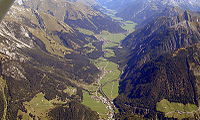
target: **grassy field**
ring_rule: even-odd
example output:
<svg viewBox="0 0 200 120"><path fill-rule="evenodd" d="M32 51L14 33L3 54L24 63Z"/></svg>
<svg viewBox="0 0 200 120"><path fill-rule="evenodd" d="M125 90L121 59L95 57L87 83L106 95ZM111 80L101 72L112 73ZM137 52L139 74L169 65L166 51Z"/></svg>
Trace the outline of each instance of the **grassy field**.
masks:
<svg viewBox="0 0 200 120"><path fill-rule="evenodd" d="M66 93L71 96L74 95L76 95L77 89L73 87L66 87L66 89L62 91L65 93Z"/></svg>
<svg viewBox="0 0 200 120"><path fill-rule="evenodd" d="M103 48L114 47L119 45L120 41L124 39L126 35L122 33L117 34L113 34L106 31L103 31L101 34L95 35L98 36L96 37L105 41L105 45L104 43Z"/></svg>
<svg viewBox="0 0 200 120"><path fill-rule="evenodd" d="M105 84L102 89L105 93L110 99L114 99L118 94L118 88L119 84L118 80L121 73L122 72L118 69L118 65L104 58L101 58L95 61L95 65L103 71L104 71L104 75L103 76L99 82L99 83L103 85ZM117 81L112 81L115 80Z"/></svg>
<svg viewBox="0 0 200 120"><path fill-rule="evenodd" d="M117 12L116 11L105 8L103 9L106 9L107 12L106 15L110 16L112 19L118 22L122 23L122 28L128 31L129 33L134 31L134 29L136 25L137 24L132 21L126 21L122 18L115 16L115 15Z"/></svg>
<svg viewBox="0 0 200 120"><path fill-rule="evenodd" d="M164 99L163 100L157 103L156 107L157 111L159 111L164 112L166 117L173 118L181 119L186 118L193 117L193 113L197 111L198 111L198 107L196 105L192 104L186 104L186 105L181 103L169 102L168 100Z"/></svg>
<svg viewBox="0 0 200 120"><path fill-rule="evenodd" d="M91 31L86 29L81 28L77 28L78 31L84 34L89 35L93 35L95 34Z"/></svg>
<svg viewBox="0 0 200 120"><path fill-rule="evenodd" d="M112 81L114 82L110 82L103 87L103 90L107 96L107 97L111 99L111 100L117 97L118 95L118 91L119 87L118 89L119 85L119 81Z"/></svg>
<svg viewBox="0 0 200 120"><path fill-rule="evenodd" d="M32 120L34 119L29 116L29 113L21 112L23 111L19 110L17 115L18 117L17 119L18 120ZM21 119L19 116L23 116L22 117Z"/></svg>
<svg viewBox="0 0 200 120"><path fill-rule="evenodd" d="M104 40L105 40L105 44L103 45L103 49L105 53L104 56L106 58L101 58L95 61L95 65L103 71L104 71L104 74L100 81L100 84L104 85L102 89L108 98L112 100L113 99L118 96L118 89L119 83L118 79L119 79L121 72L118 68L118 66L117 64L106 59L107 58L111 57L115 57L115 55L114 51L110 48L113 47L119 46L120 41L124 39L125 37L125 35L121 33L117 34L112 34L105 31L104 30L101 34L97 35L98 37ZM117 81L112 81L115 80Z"/></svg>
<svg viewBox="0 0 200 120"><path fill-rule="evenodd" d="M6 81L0 76L0 91L3 91L6 85Z"/></svg>
<svg viewBox="0 0 200 120"><path fill-rule="evenodd" d="M57 106L56 105L61 104L65 104L67 101L68 100L64 101L61 101L57 99L59 98L54 99L50 101L49 101L43 96L46 96L42 93L38 93L32 100L28 102L24 102L23 104L27 110L27 113L23 112L20 109L18 112L18 116L22 116L23 120L27 120L31 119L29 115L29 113L30 113L35 116L36 116L37 119L45 120L49 120L49 118L47 114L49 111L50 110L56 107ZM71 89L70 87L69 89ZM55 105L53 104L57 104Z"/></svg>
<svg viewBox="0 0 200 120"><path fill-rule="evenodd" d="M100 83L103 84L109 81L115 80L119 78L121 72L119 71L118 66L116 63L109 61L108 60L104 58L101 58L95 61L95 65L103 71L104 71L104 75L101 80Z"/></svg>
<svg viewBox="0 0 200 120"><path fill-rule="evenodd" d="M104 52L105 52L104 57L108 58L111 57L115 57L116 56L113 50L109 49L105 49Z"/></svg>
<svg viewBox="0 0 200 120"><path fill-rule="evenodd" d="M42 93L37 94L30 102L27 102L23 103L29 114L30 113L31 113L36 116L43 120L48 120L47 114L49 110L55 107L51 102L44 98L44 94Z"/></svg>
<svg viewBox="0 0 200 120"><path fill-rule="evenodd" d="M124 22L124 23L122 27L124 29L128 31L129 32L133 32L135 27L137 24L131 21L128 21Z"/></svg>
<svg viewBox="0 0 200 120"><path fill-rule="evenodd" d="M84 92L83 96L84 102L83 100L82 104L87 106L93 110L94 111L98 112L99 114L102 118L106 118L107 115L106 115L108 111L106 108L106 107L102 102L98 101L91 97L93 96L90 95L86 92Z"/></svg>

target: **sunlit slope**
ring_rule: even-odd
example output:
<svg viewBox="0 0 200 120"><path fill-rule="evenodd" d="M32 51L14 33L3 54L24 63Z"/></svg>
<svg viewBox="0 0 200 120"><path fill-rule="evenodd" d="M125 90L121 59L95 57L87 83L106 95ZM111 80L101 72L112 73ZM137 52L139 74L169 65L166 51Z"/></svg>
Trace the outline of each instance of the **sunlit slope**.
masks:
<svg viewBox="0 0 200 120"><path fill-rule="evenodd" d="M94 3L90 1L80 1L82 0L75 1L61 0L57 1L53 0L33 0L35 1L30 0L26 0L22 5L26 7L30 7L31 8L39 10L37 11L42 11L46 13L50 14L54 16L58 19L66 23L74 28L78 28L79 27L90 30L96 33L98 33L102 31L102 30L106 30L110 32L117 33L121 32L125 32L120 26L117 22L112 21L112 19L95 8L95 3Z"/></svg>

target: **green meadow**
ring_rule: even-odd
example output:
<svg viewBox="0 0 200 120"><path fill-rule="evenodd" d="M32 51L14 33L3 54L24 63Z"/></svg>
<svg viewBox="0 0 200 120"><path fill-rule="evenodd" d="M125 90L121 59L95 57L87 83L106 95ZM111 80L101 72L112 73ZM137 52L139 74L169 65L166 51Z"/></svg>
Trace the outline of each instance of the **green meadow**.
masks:
<svg viewBox="0 0 200 120"><path fill-rule="evenodd" d="M94 111L98 112L101 118L106 118L108 111L105 104L104 104L100 101L94 100L96 99L91 97L94 97L88 94L90 93L84 92L83 96L84 102L83 100L82 104L87 106Z"/></svg>
<svg viewBox="0 0 200 120"><path fill-rule="evenodd" d="M168 101L167 99L165 99L161 100L161 101L157 103L156 107L157 111L159 111L165 113L165 116L170 118L174 118L181 119L186 118L193 117L194 113L199 109L196 105L192 104L185 104L173 102Z"/></svg>

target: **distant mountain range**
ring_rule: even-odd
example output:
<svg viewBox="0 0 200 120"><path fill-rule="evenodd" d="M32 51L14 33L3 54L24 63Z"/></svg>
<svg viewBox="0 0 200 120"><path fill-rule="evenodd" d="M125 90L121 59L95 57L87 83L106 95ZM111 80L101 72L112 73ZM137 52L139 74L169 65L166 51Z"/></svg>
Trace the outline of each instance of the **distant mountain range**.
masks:
<svg viewBox="0 0 200 120"><path fill-rule="evenodd" d="M123 17L124 19L128 20L132 20L138 23L141 23L146 20L151 19L151 21L155 14L156 15L160 13L168 7L177 7L186 10L199 11L200 9L200 1L198 0L138 0L140 1L136 0L101 0L100 3L101 3L109 8L114 9L115 9L118 11L117 16Z"/></svg>

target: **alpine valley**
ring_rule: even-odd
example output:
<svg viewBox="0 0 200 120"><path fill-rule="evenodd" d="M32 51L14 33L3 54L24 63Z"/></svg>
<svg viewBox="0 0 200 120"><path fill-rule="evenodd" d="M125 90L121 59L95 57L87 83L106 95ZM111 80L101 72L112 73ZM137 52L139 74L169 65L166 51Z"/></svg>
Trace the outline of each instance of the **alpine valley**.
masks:
<svg viewBox="0 0 200 120"><path fill-rule="evenodd" d="M200 120L200 0L16 0L11 8L0 24L0 120L116 120Z"/></svg>

